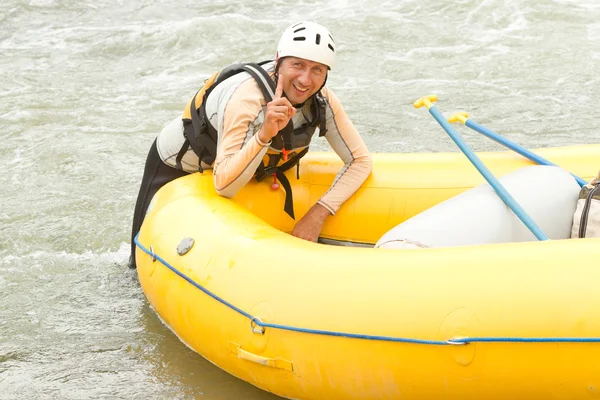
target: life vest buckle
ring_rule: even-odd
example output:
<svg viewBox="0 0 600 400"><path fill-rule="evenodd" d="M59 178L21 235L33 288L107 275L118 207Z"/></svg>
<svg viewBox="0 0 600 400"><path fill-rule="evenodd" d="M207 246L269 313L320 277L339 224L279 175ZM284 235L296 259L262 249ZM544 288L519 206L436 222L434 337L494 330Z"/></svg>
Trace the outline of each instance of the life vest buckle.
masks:
<svg viewBox="0 0 600 400"><path fill-rule="evenodd" d="M279 167L277 166L270 166L272 167L267 167L263 169L262 169L256 173L255 178L258 182L260 182L266 178L266 177L274 175Z"/></svg>

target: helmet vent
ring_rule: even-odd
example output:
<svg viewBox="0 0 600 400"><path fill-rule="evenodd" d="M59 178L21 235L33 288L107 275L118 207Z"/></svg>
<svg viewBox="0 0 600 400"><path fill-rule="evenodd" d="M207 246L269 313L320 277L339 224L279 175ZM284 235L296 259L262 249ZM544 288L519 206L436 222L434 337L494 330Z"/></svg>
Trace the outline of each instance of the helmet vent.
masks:
<svg viewBox="0 0 600 400"><path fill-rule="evenodd" d="M280 60L286 57L295 57L323 64L330 70L335 63L336 49L336 43L331 33L324 27L315 22L305 21L291 25L283 32L277 46L276 56Z"/></svg>

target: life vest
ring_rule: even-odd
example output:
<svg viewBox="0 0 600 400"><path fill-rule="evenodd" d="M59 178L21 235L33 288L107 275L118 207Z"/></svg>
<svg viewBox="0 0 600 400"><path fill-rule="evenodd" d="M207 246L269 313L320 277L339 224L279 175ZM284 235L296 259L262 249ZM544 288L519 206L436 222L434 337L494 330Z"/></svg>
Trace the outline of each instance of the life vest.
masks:
<svg viewBox="0 0 600 400"><path fill-rule="evenodd" d="M211 124L206 114L206 100L214 88L223 81L241 72L248 72L256 81L267 103L273 101L276 85L270 75L260 66L271 61L265 61L260 63L243 63L233 64L215 73L205 81L204 85L195 95L185 108L182 119L183 123L185 141L176 158L176 169L183 170L181 160L190 147L199 158L198 167L199 172L203 172L202 162L211 166L215 161L217 150L218 132ZM284 172L295 166L299 167L299 161L308 151L308 146L288 159L287 155L291 149L307 146L311 139L317 127L319 127L319 136L324 136L326 132L326 101L319 91L312 98L311 109L312 121L295 130L291 120L272 140L270 147L282 152L275 154L268 154L265 161L258 166L255 177L259 182L268 176L274 176L280 181L286 192L284 210L294 219L293 203L291 186ZM282 157L284 162L280 165Z"/></svg>

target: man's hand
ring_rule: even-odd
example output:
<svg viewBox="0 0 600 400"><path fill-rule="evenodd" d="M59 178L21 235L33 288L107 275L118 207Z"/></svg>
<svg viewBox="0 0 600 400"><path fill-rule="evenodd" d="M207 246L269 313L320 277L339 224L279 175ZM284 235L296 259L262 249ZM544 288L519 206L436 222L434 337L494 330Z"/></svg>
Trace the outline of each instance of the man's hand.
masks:
<svg viewBox="0 0 600 400"><path fill-rule="evenodd" d="M267 104L265 119L262 127L258 134L261 142L266 143L270 142L273 137L288 124L289 121L296 112L296 110L292 105L287 98L283 97L283 80L280 76L273 100Z"/></svg>
<svg viewBox="0 0 600 400"><path fill-rule="evenodd" d="M317 203L313 206L301 220L297 222L292 232L292 235L302 239L315 242L317 241L323 225L326 219L330 214L329 210Z"/></svg>

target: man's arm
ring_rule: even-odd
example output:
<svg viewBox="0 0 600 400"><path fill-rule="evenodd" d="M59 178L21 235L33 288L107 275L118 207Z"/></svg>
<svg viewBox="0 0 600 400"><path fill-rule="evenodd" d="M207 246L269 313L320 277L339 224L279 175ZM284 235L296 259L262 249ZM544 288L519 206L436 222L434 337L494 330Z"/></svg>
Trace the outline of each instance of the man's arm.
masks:
<svg viewBox="0 0 600 400"><path fill-rule="evenodd" d="M324 93L329 105L326 137L333 149L343 161L344 165L337 175L328 191L321 198L294 227L291 235L307 240L316 242L324 224L329 215L333 215L346 200L354 194L370 174L372 167L371 157L363 140L348 117L338 99L330 90L324 89Z"/></svg>
<svg viewBox="0 0 600 400"><path fill-rule="evenodd" d="M267 151L270 141L289 121L296 111L286 98L282 97L282 86L278 84L273 101L267 104L263 125L259 131L248 140L253 123L262 109L263 96L254 80L244 82L232 95L224 109L223 121L219 134L219 145L213 171L215 186L218 193L225 197L232 197L240 189L251 180L263 157Z"/></svg>
<svg viewBox="0 0 600 400"><path fill-rule="evenodd" d="M339 100L331 90L325 88L323 92L329 104L326 138L334 151L343 161L344 165L336 176L330 188L321 198L318 203L329 210L331 214L335 214L341 205L358 190L369 175L372 169L372 162L371 157L364 141L345 112Z"/></svg>

